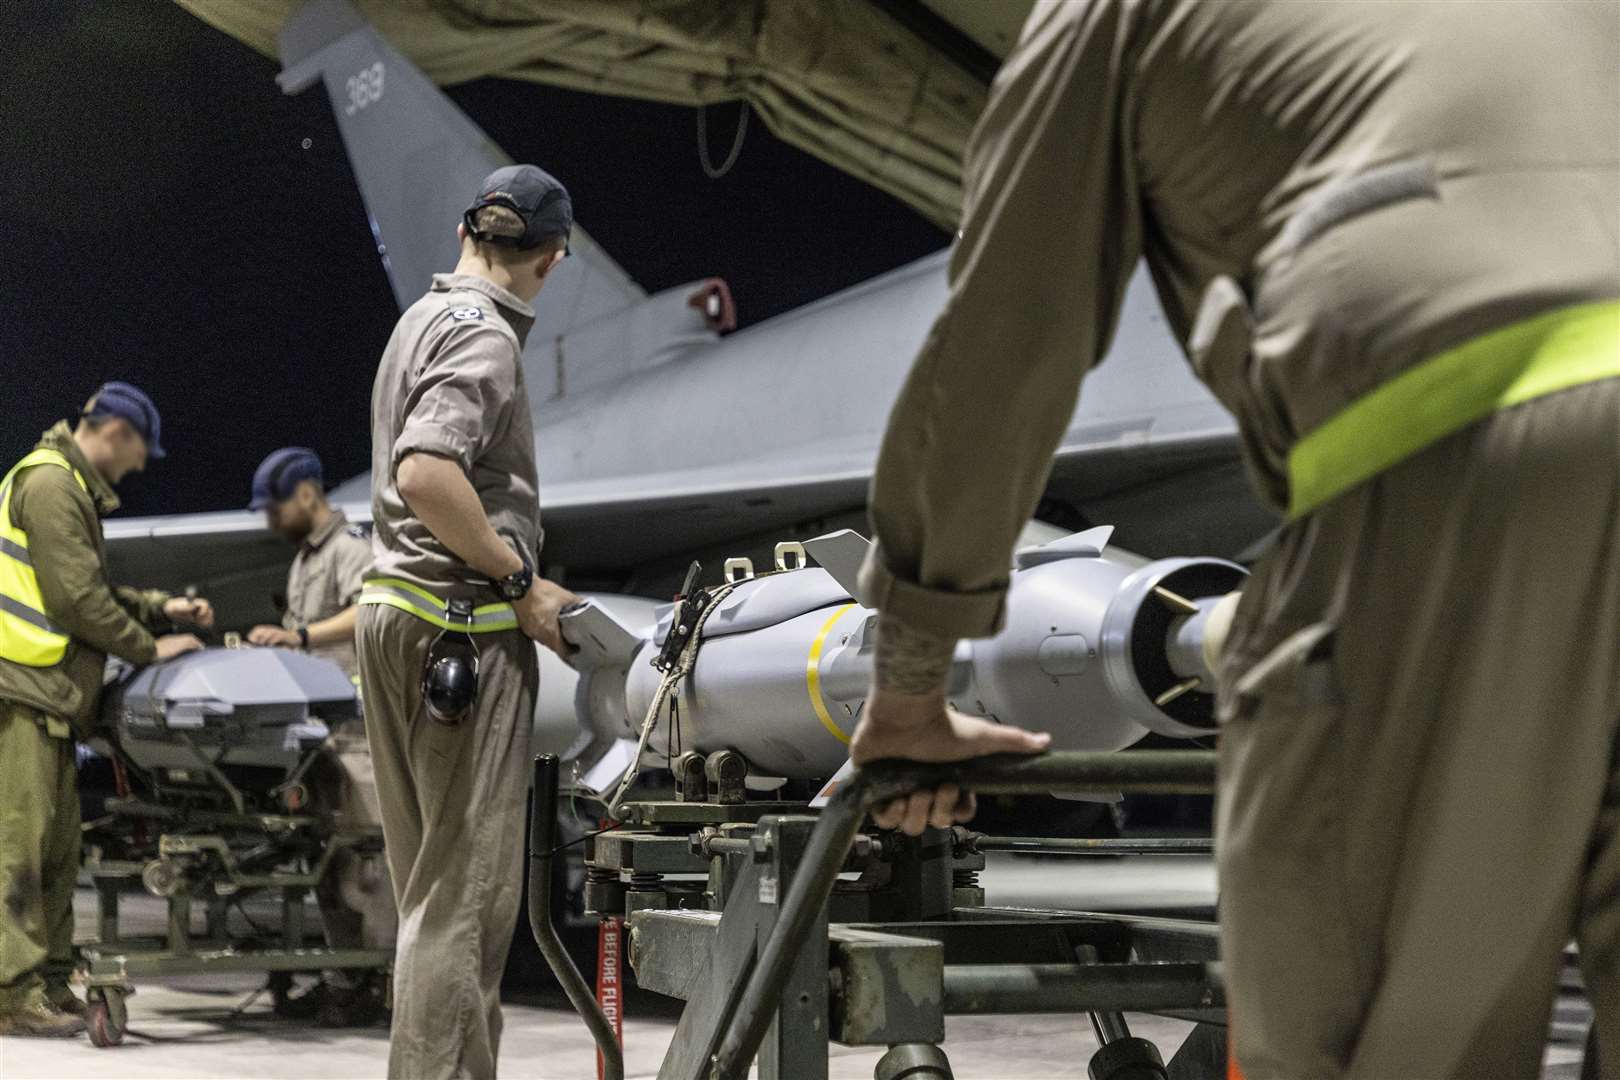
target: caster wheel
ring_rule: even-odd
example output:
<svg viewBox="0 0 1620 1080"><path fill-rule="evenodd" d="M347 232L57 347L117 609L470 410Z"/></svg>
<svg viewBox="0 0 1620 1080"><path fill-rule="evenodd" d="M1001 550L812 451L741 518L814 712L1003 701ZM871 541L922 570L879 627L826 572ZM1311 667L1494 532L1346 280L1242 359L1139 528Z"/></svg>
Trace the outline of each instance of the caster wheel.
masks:
<svg viewBox="0 0 1620 1080"><path fill-rule="evenodd" d="M120 1045L123 1041L126 1029L127 1017L123 994L119 991L109 989L97 992L93 991L87 1016L88 1034L93 1045L99 1048L108 1048Z"/></svg>
<svg viewBox="0 0 1620 1080"><path fill-rule="evenodd" d="M169 898L178 894L184 883L184 876L179 866L170 859L155 859L146 864L142 872L142 884L154 896Z"/></svg>
<svg viewBox="0 0 1620 1080"><path fill-rule="evenodd" d="M1091 1059L1088 1072L1091 1080L1166 1080L1167 1074L1156 1046L1146 1039L1131 1037L1111 1041L1098 1050Z"/></svg>

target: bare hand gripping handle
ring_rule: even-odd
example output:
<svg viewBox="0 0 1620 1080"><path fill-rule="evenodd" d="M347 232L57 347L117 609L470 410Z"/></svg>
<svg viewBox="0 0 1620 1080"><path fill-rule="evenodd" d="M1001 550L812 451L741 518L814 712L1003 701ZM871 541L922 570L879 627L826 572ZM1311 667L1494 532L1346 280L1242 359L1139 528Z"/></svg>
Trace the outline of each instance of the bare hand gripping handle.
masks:
<svg viewBox="0 0 1620 1080"><path fill-rule="evenodd" d="M812 833L798 872L793 876L778 919L751 974L734 1015L725 1024L719 1051L713 1056L708 1080L739 1080L744 1077L768 1029L792 963L813 918L826 902L864 816L872 806L947 782L985 794L1074 793L1108 792L1203 793L1214 790L1215 754L1208 751L1125 751L1115 753L1059 752L1033 756L1001 755L942 765L895 761L874 762L864 767L831 798Z"/></svg>

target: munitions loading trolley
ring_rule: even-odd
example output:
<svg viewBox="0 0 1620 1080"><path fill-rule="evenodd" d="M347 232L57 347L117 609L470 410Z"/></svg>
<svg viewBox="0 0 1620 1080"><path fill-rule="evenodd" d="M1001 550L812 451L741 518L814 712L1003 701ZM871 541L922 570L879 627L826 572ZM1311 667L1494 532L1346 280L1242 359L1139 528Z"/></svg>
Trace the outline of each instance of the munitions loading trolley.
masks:
<svg viewBox="0 0 1620 1080"><path fill-rule="evenodd" d="M1225 1074L1225 1021L1216 927L1212 922L1107 914L986 907L977 879L986 846L1007 847L964 829L931 829L918 839L860 830L869 807L946 780L985 794L1137 792L1196 793L1213 790L1214 754L1203 751L1127 751L988 758L944 767L885 761L861 769L812 817L803 803L750 802L741 789L747 763L718 758L675 761L679 799L623 804L623 828L597 836L587 859L587 908L629 921L629 955L639 986L687 1000L659 1080L741 1080L757 1056L761 1080L826 1080L829 1042L891 1047L877 1067L877 1080L951 1080L953 1073L941 1044L948 1014L1055 1012L1088 1013L1102 1046L1088 1065L1091 1080L1212 1080ZM612 1029L548 920L558 764L546 756L537 760L530 868L530 918L540 949L598 1043L609 1080L622 1078L624 1065ZM1193 1033L1167 1067L1151 1043L1131 1036L1124 1011L1156 1013L1194 1021ZM1174 842L1070 841L1097 851L1208 851L1207 839ZM664 879L665 875L707 874L705 883ZM1021 849L1067 842L1030 840Z"/></svg>
<svg viewBox="0 0 1620 1080"><path fill-rule="evenodd" d="M87 823L87 868L96 888L98 937L78 947L90 1009L89 1033L96 1046L115 1046L123 1040L133 979L229 972L268 973L273 994L286 994L294 973L341 969L389 970L391 950L329 949L305 922L305 900L344 850L381 852L380 830L348 824L329 807L312 806L307 779L320 762L331 725L359 714L355 688L335 663L271 648L202 651L125 675L104 694L102 717L108 736L94 745L112 761L119 793L107 801L106 814ZM121 927L120 896L133 882L166 901L166 930L158 936L126 936ZM276 929L232 934L229 910L249 897L269 893L278 899ZM193 908L205 908L204 929L193 932Z"/></svg>

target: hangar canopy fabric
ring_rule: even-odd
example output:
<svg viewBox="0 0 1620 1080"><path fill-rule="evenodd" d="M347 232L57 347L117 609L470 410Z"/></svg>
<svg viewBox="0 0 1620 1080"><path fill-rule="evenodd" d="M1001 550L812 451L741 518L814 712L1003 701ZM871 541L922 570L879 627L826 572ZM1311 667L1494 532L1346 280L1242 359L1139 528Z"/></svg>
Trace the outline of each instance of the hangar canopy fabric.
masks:
<svg viewBox="0 0 1620 1080"><path fill-rule="evenodd" d="M953 228L959 213L963 146L985 100L986 86L867 0L356 0L357 9L436 83L453 84L488 76L519 78L566 88L695 106L745 98L777 136L901 199L938 224ZM259 51L275 58L278 31L304 0L176 0L182 7ZM712 157L722 158L731 140L729 129L710 133Z"/></svg>

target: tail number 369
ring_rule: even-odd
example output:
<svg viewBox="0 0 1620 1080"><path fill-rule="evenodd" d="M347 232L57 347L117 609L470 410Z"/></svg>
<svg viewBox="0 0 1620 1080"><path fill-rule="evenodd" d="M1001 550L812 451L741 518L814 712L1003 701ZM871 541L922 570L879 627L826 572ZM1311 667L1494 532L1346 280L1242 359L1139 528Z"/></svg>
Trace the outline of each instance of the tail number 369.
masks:
<svg viewBox="0 0 1620 1080"><path fill-rule="evenodd" d="M347 79L346 86L349 102L345 109L345 115L352 115L374 103L382 97L384 85L384 64L378 61Z"/></svg>

